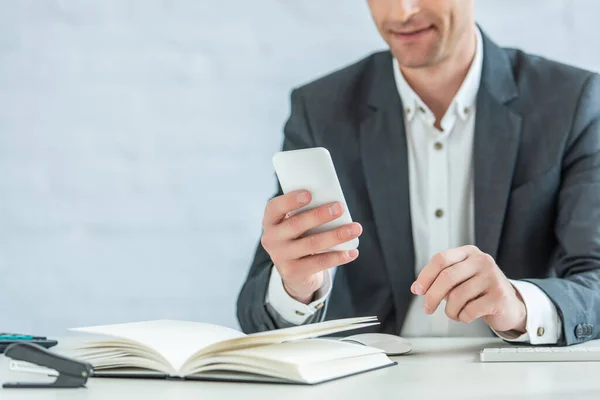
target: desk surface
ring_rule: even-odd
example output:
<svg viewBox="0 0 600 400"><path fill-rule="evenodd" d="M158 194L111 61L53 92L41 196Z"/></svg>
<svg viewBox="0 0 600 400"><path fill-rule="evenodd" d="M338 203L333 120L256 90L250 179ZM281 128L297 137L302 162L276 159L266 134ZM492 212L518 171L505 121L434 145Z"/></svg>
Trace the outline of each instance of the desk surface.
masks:
<svg viewBox="0 0 600 400"><path fill-rule="evenodd" d="M425 338L412 340L414 349L410 354L392 358L398 362L396 366L314 386L263 384L222 383L214 382L92 378L85 389L0 389L0 400L57 399L207 399L264 400L274 398L310 400L390 399L522 399L600 399L600 362L562 363L480 363L478 353L482 348L507 346L497 339L464 338ZM35 375L18 374L8 371L6 357L2 356L0 360L0 381L36 379ZM597 340L583 345L598 346ZM73 344L72 340L62 339L61 343Z"/></svg>

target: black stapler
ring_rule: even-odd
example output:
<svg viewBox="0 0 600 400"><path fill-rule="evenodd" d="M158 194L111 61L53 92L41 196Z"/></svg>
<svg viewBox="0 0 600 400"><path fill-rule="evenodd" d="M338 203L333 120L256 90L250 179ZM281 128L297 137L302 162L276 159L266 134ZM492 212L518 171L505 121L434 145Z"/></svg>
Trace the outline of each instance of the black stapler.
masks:
<svg viewBox="0 0 600 400"><path fill-rule="evenodd" d="M21 382L9 383L4 383L2 388L76 388L85 387L88 377L92 376L93 370L91 364L79 361L51 352L43 347L32 343L22 342L20 343L13 343L6 348L4 355L14 360L22 361L53 370L58 374L57 378L54 382L48 383Z"/></svg>

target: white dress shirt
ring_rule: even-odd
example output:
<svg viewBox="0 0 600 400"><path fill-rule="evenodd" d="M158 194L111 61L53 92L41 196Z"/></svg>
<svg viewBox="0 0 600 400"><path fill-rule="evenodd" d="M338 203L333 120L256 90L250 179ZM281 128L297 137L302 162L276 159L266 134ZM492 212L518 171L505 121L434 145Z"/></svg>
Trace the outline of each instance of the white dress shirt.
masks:
<svg viewBox="0 0 600 400"><path fill-rule="evenodd" d="M404 79L397 60L393 59L393 70L398 91L402 100L408 149L410 202L415 258L415 272L417 276L434 254L447 249L474 243L473 158L473 144L475 128L476 99L479 88L483 62L483 44L481 34L476 28L477 44L476 54L466 77L441 122L441 131L434 126L435 116ZM510 280L523 298L528 314L525 334L518 336L495 333L504 339L517 342L528 342L532 344L553 344L559 340L561 329L561 322L554 304L540 288L527 282ZM428 315L423 312L424 296L414 296L403 325L402 336L485 336L493 335L483 320L477 320L469 324L453 321L445 315L445 301L441 304L433 315ZM290 297L285 290L276 268L272 268L266 301L286 320L294 324L302 324L323 306L329 295L335 274L335 268L325 275L325 282L310 304L303 304Z"/></svg>

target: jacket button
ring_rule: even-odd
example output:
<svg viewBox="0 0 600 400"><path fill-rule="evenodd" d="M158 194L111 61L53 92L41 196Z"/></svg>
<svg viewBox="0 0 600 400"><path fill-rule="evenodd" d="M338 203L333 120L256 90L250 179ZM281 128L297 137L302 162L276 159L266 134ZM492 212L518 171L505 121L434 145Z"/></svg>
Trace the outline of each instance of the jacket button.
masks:
<svg viewBox="0 0 600 400"><path fill-rule="evenodd" d="M578 324L575 329L575 336L578 338L583 338L585 334L584 324Z"/></svg>

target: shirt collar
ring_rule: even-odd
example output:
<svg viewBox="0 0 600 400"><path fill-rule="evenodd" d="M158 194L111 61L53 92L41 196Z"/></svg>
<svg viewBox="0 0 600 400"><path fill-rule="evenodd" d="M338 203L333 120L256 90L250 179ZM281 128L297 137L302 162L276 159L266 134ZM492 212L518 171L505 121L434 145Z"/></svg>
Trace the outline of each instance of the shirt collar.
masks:
<svg viewBox="0 0 600 400"><path fill-rule="evenodd" d="M480 30L476 27L476 36L477 44L475 56L468 72L461 86L455 96L446 114L453 112L465 121L468 115L474 108L480 83L483 65L483 42ZM396 85L404 107L405 114L408 120L412 120L418 112L424 113L433 118L433 114L417 94L413 90L405 79L400 69L397 59L393 57L393 68Z"/></svg>

